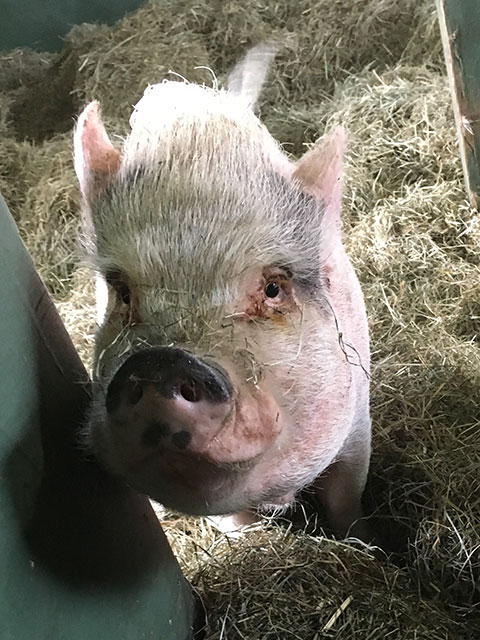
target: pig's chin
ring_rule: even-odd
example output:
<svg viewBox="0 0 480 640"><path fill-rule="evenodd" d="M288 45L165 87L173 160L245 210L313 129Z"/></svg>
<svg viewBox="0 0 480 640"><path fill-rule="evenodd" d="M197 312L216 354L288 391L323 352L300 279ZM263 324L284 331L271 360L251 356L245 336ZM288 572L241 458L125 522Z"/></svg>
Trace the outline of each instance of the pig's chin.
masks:
<svg viewBox="0 0 480 640"><path fill-rule="evenodd" d="M181 465L174 466L172 461L167 462L157 459L126 475L125 480L135 489L147 495L167 507L177 511L193 515L219 515L235 512L253 506L252 501L243 491L249 471L227 469L193 458L191 461L184 460Z"/></svg>
<svg viewBox="0 0 480 640"><path fill-rule="evenodd" d="M176 465L175 461L156 459L129 473L125 477L130 486L173 510L192 515L224 515L258 507L269 510L283 508L293 501L296 492L288 492L286 487L269 487L259 486L256 492L254 488L256 483L251 481L258 460L250 460L232 465L227 468L193 457L190 461L184 459L181 464ZM264 456L258 456L259 463Z"/></svg>

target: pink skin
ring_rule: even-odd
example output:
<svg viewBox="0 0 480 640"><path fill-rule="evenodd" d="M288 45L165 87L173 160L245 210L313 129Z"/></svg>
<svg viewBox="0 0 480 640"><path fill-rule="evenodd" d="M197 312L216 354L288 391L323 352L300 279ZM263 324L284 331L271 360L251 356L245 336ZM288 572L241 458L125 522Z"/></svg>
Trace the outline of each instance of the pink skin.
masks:
<svg viewBox="0 0 480 640"><path fill-rule="evenodd" d="M315 484L319 497L325 506L329 523L340 535L353 535L368 541L373 538L368 526L362 519L361 497L367 477L370 452L369 375L370 360L367 317L361 288L342 244L340 228L341 182L340 178L344 141L343 131L336 130L322 147L323 153L318 153L318 146L302 158L292 177L302 180L305 189L328 204L324 216L326 246L323 268L328 281L329 300L339 328L339 341L344 352L335 369L335 377L331 392L326 388L306 420L308 425L302 439L290 440L275 452L276 460L271 460L268 454L258 463L251 476L250 482L253 486L276 485L283 470L309 459L314 442L325 441L324 460L320 462ZM294 498L294 491L278 501L281 506ZM246 516L238 515L236 521L244 521Z"/></svg>
<svg viewBox="0 0 480 640"><path fill-rule="evenodd" d="M322 221L324 245L319 248L327 289L327 298L331 313L328 322L320 322L316 333L307 337L325 344L322 365L323 379L316 397L309 398L301 414L301 430L282 406L282 400L298 382L288 380L288 371L274 381L269 376L252 391L235 382L236 372L229 370L236 391L233 403L214 405L202 401L193 405L178 398L168 399L159 395L152 385L136 408L121 406L107 421L96 445L104 454L106 463L135 486L168 504L170 498L184 511L219 514L240 511L236 519L244 522L252 519L244 512L245 508L265 503L282 505L294 499L295 493L307 484L314 483L325 505L331 526L342 534L347 534L362 514L360 501L367 475L370 447L370 423L368 405L369 346L365 307L360 287L341 242L340 223L341 180L344 133L338 128L324 142L307 153L296 166L287 165L284 158L272 160L288 178L298 182L304 190L326 204ZM120 164L120 156L112 147L103 128L96 103L92 103L80 118L76 138L76 169L86 199L105 186ZM189 432L191 438L185 451L171 447L147 450L141 443L141 434L151 418L168 414L169 427L176 433ZM257 289L254 285L235 314L276 320L275 314L256 302ZM297 312L295 291L286 292L281 305L285 314ZM363 537L369 536L365 529L356 525L356 531ZM285 322L283 315L276 322Z"/></svg>
<svg viewBox="0 0 480 640"><path fill-rule="evenodd" d="M276 441L281 425L279 409L272 397L260 391L241 397L237 396L232 403L213 404L205 400L193 403L187 401L181 395L167 398L160 394L153 384L145 387L142 399L133 407L129 405L126 399L122 404L107 420L107 429L117 434L114 440L121 466L132 473L148 459L158 454L147 450L138 437L156 417L168 420L168 428L174 433L187 433L191 436L188 442L188 454L208 462L226 467L252 461L265 452ZM133 423L135 429L130 428Z"/></svg>
<svg viewBox="0 0 480 640"><path fill-rule="evenodd" d="M367 540L373 538L366 523L362 521L361 495L367 478L370 450L369 385L368 381L370 358L366 310L360 286L341 242L340 223L341 187L341 168L344 143L343 131L337 129L320 148L316 147L303 157L293 174L294 178L301 180L306 190L327 203L324 219L325 239L323 266L328 282L329 300L340 330L338 338L344 352L336 367L332 390L326 389L306 419L308 425L302 439L290 441L284 450L285 466L299 464L310 458L313 443L323 441L325 456L320 462L315 486L326 509L329 522L333 529L342 535L352 534ZM279 460L273 467L268 455L256 466L251 482L275 485L283 468ZM330 467L326 474L321 473Z"/></svg>

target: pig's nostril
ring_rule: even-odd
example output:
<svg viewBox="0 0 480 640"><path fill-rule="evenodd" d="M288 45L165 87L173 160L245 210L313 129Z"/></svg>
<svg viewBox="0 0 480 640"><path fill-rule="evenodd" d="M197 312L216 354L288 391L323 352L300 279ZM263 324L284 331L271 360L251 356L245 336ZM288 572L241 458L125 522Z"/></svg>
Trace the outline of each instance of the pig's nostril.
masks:
<svg viewBox="0 0 480 640"><path fill-rule="evenodd" d="M138 382L134 382L131 387L127 393L127 402L133 405L137 404L141 399L143 395L143 388Z"/></svg>
<svg viewBox="0 0 480 640"><path fill-rule="evenodd" d="M184 399L190 402L198 402L201 398L201 393L197 386L193 382L191 383L184 382L180 387L180 393Z"/></svg>

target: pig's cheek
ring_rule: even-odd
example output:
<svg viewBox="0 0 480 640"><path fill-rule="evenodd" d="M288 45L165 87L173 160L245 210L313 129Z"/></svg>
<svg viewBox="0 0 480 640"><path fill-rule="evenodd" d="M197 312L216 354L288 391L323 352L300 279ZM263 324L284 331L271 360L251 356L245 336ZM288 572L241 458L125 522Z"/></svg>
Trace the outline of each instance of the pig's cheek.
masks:
<svg viewBox="0 0 480 640"><path fill-rule="evenodd" d="M89 451L95 455L98 460L100 460L103 466L116 473L122 473L122 466L112 441L110 435L106 422L106 413L104 400L102 395L93 400L88 422L84 430L83 439Z"/></svg>
<svg viewBox="0 0 480 640"><path fill-rule="evenodd" d="M258 390L250 392L245 392L238 395L231 421L209 444L205 451L206 456L214 463L231 463L252 460L261 456L274 445L283 427L282 413L276 401L269 393Z"/></svg>
<svg viewBox="0 0 480 640"><path fill-rule="evenodd" d="M99 382L104 389L105 396L109 380L113 376L114 372L119 365L119 353L123 352L128 354L129 343L121 319L113 314L109 314L106 323L99 329L96 336L95 355L95 359L93 369L93 376L94 380ZM119 339L123 335L123 339Z"/></svg>

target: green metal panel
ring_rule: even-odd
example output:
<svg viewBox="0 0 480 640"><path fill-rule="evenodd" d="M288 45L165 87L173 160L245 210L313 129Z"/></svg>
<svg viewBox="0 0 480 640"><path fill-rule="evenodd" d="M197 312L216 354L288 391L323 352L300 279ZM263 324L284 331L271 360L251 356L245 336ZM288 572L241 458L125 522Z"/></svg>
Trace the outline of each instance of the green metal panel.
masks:
<svg viewBox="0 0 480 640"><path fill-rule="evenodd" d="M454 110L467 190L472 205L478 209L480 188L480 0L436 0L448 73L451 85Z"/></svg>
<svg viewBox="0 0 480 640"><path fill-rule="evenodd" d="M4 202L0 197L0 588L0 639L5 640L131 640L135 639L184 640L192 637L192 623L195 608L191 592L181 573L159 524L147 500L117 482L97 467L95 461L78 452L78 426L84 414L88 398L85 372L45 289L34 269Z"/></svg>
<svg viewBox="0 0 480 640"><path fill-rule="evenodd" d="M62 44L61 37L67 33L73 25L85 22L103 22L110 23L122 17L126 12L134 9L142 4L141 0L95 0L91 2L87 0L0 0L0 50L5 50L17 47L29 46L40 51L52 51L60 49Z"/></svg>

